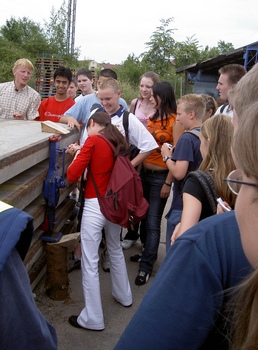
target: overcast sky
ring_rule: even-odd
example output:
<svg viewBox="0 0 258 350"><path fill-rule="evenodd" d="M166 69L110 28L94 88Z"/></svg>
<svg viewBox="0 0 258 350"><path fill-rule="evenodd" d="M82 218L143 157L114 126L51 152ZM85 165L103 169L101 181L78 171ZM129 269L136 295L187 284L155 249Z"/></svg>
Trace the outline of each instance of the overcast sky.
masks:
<svg viewBox="0 0 258 350"><path fill-rule="evenodd" d="M155 2L143 0L132 0L126 1L122 0L97 1L77 0L75 40L75 46L80 48L81 54L79 59L93 59L100 63L120 63L126 60L127 56L133 53L138 56L146 50L145 43L149 41L152 34L161 23L161 19L175 18L170 27L176 29L173 36L176 41L184 41L194 35L202 48L207 45L211 47L216 46L219 40L232 43L235 48L247 45L258 40L257 0L217 0L213 1L201 0L185 0L181 1L159 0ZM17 18L27 17L35 22L43 24L45 19L48 23L52 6L57 10L61 7L63 0L46 0L42 1L34 0L9 0L1 2L0 21L0 26L4 25L11 16Z"/></svg>

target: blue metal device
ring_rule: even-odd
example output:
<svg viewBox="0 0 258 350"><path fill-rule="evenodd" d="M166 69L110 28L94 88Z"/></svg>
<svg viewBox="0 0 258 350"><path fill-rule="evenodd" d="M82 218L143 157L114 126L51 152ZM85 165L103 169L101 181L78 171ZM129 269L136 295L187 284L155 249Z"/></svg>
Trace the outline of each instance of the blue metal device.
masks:
<svg viewBox="0 0 258 350"><path fill-rule="evenodd" d="M44 180L44 184L43 195L46 202L46 212L44 220L40 228L45 232L40 236L41 240L49 242L58 242L62 237L62 232L54 232L54 227L57 222L55 215L55 211L59 201L60 193L60 188L64 188L66 186L66 182L64 177L65 171L65 152L67 147L61 149L60 146L61 135L57 136L54 135L49 138L50 146L49 167L46 179ZM59 161L59 154L62 153L62 170L61 177L59 174L59 168L60 170Z"/></svg>

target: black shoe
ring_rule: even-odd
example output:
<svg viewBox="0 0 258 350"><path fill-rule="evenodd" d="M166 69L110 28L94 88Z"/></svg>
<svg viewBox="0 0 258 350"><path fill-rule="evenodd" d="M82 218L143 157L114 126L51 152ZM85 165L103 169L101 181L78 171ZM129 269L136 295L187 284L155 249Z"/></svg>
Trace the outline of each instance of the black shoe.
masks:
<svg viewBox="0 0 258 350"><path fill-rule="evenodd" d="M69 273L73 271L73 270L77 270L81 269L81 260L79 259L75 259L77 260L74 260L73 264L69 267L68 272Z"/></svg>
<svg viewBox="0 0 258 350"><path fill-rule="evenodd" d="M105 328L97 330L93 329L90 329L83 327L77 322L78 316L72 315L74 316L70 316L69 319L70 326L71 324L73 327L80 328L88 330L97 331L101 331Z"/></svg>
<svg viewBox="0 0 258 350"><path fill-rule="evenodd" d="M147 272L143 271L139 271L138 275L135 280L135 284L138 285L143 285L147 283L149 279L149 275L150 276Z"/></svg>
<svg viewBox="0 0 258 350"><path fill-rule="evenodd" d="M77 321L78 316L72 315L74 316L70 316L69 319L70 326L71 325L74 327L79 328L83 328L82 325L81 327Z"/></svg>
<svg viewBox="0 0 258 350"><path fill-rule="evenodd" d="M136 254L131 256L130 257L130 261L135 262L140 262L142 257L142 254Z"/></svg>

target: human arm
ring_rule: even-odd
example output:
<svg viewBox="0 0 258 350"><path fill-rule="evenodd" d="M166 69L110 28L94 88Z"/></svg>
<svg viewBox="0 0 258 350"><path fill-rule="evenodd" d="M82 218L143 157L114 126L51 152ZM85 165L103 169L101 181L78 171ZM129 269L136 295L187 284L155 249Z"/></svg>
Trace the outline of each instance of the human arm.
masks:
<svg viewBox="0 0 258 350"><path fill-rule="evenodd" d="M94 103L99 103L99 101L95 94L89 94L91 95L87 95L82 98L71 107L64 113L64 116L69 117L74 117L78 122L82 122L85 126L86 125L88 120L91 113L91 107L92 107Z"/></svg>
<svg viewBox="0 0 258 350"><path fill-rule="evenodd" d="M67 169L67 177L68 181L73 182L77 182L87 167L92 157L94 146L94 144L91 137L88 137L85 143L81 149L77 149L79 150L73 154L75 154L74 158L72 162Z"/></svg>
<svg viewBox="0 0 258 350"><path fill-rule="evenodd" d="M189 194L184 192L183 195L183 208L180 225L177 226L172 234L171 239L171 243L172 243L181 235L187 230L193 226L199 221L202 209L202 203L195 197Z"/></svg>
<svg viewBox="0 0 258 350"><path fill-rule="evenodd" d="M189 161L181 160L173 161L172 159L168 159L166 163L168 168L172 175L172 176L178 180L182 180L186 176L189 165ZM164 147L163 145L162 148Z"/></svg>
<svg viewBox="0 0 258 350"><path fill-rule="evenodd" d="M174 177L178 180L182 180L186 176L188 169L189 171L190 162L195 163L197 158L196 153L197 145L194 146L194 144L191 139L191 136L185 133L183 133L179 139L176 146L171 151L164 143L161 148L161 152L162 156L169 156L173 159L168 159L166 163L168 168ZM199 151L199 143L198 145L198 153Z"/></svg>
<svg viewBox="0 0 258 350"><path fill-rule="evenodd" d="M175 121L175 123L173 127L173 146L175 146L178 141L178 140L183 133L184 133L184 129L183 129L181 124L179 122Z"/></svg>
<svg viewBox="0 0 258 350"><path fill-rule="evenodd" d="M158 145L154 138L150 133L138 119L136 116L131 113L129 115L129 125L128 132L129 144L135 146L140 150L139 154L146 153L144 159L148 156L151 154L146 152L151 152L155 149L158 148Z"/></svg>
<svg viewBox="0 0 258 350"><path fill-rule="evenodd" d="M145 158L146 159L152 152L153 151L147 151L149 152L139 153L138 154L135 158L134 157L131 161L132 165L135 167L143 162Z"/></svg>
<svg viewBox="0 0 258 350"><path fill-rule="evenodd" d="M41 96L37 93L36 92L34 93L28 108L25 118L29 120L32 120L38 117L39 115L38 109L41 103Z"/></svg>
<svg viewBox="0 0 258 350"><path fill-rule="evenodd" d="M136 98L132 100L129 107L129 111L130 113L134 113L136 104L138 100L137 98Z"/></svg>

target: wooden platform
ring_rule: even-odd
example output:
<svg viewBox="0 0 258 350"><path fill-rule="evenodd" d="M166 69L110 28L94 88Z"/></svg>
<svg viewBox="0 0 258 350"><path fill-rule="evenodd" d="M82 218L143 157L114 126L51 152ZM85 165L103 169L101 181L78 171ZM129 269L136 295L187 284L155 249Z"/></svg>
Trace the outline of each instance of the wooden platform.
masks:
<svg viewBox="0 0 258 350"><path fill-rule="evenodd" d="M25 262L31 281L33 288L45 272L45 254L44 243L39 238L43 232L40 227L44 219L46 207L45 201L43 197L43 185L48 171L49 163L49 137L56 134L41 132L41 123L37 121L26 121L4 120L0 120L0 200L5 202L28 213L34 217L34 227L35 231L31 246L26 258ZM55 231L65 231L70 234L67 224L67 220L70 216L73 210L75 202L69 198L69 194L76 185L66 181L66 187L60 190L60 196L56 212L56 220ZM59 144L60 150L72 143L78 141L79 137L79 133L76 128L70 129L64 124L60 124L71 132L62 136ZM66 153L65 160L65 170L72 161L71 156ZM62 168L60 165L60 177Z"/></svg>

